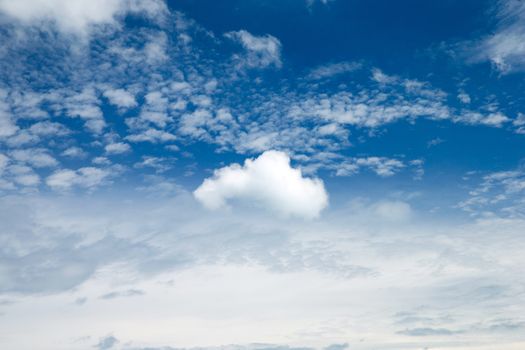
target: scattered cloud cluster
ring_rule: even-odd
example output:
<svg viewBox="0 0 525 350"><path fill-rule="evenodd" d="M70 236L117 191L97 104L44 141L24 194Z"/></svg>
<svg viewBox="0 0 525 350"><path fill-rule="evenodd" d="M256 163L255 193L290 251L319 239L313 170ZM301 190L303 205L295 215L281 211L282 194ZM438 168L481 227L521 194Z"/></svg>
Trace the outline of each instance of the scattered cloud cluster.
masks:
<svg viewBox="0 0 525 350"><path fill-rule="evenodd" d="M263 77L253 80L242 74L245 69L283 67L282 43L272 35L256 35L245 30L230 32L218 37L182 14L168 11L164 3L114 0L96 10L104 13L78 22L80 32L92 21L125 24L121 20L125 13L133 13L149 6L143 13L167 15L175 25L171 27L127 28L114 37L97 31L97 49L90 52L89 61L74 52L58 38L34 36L31 27L19 29L25 39L17 41L9 31L1 34L9 55L0 60L2 79L7 85L0 87L0 142L7 147L6 154L26 148L37 149L55 159L57 168L73 169L67 162L78 161L74 168L87 168L112 161L136 171L155 168L136 166L130 155L159 158L149 150L179 150L179 145L206 143L220 152L231 152L251 156L270 150L285 151L309 174L325 169L339 176L348 176L368 168L383 178L414 167L421 174L424 164L415 159L408 160L402 155L376 154L369 152L354 157L346 152L358 144L352 135L376 134L378 130L400 122L415 123L420 119L508 129L521 133L524 122L499 109L497 104L477 106L464 89L455 97L427 82L389 74L359 61L332 62L303 71L304 75L282 81L276 86L266 83ZM26 0L18 5L2 2L12 13L31 18L41 6L43 16L57 15L71 7L94 6L80 1L58 10L59 2L35 2L34 11L28 9L30 1ZM36 179L50 175L30 164L24 166L34 168L20 183L47 184ZM37 59L47 63L37 70L23 60L30 48ZM324 85L343 77L346 82L328 90ZM216 55L213 50L224 50L226 54ZM262 70L253 70L251 74L260 74ZM14 76L13 71L25 72Z"/></svg>
<svg viewBox="0 0 525 350"><path fill-rule="evenodd" d="M522 197L525 192L525 170L522 168L511 170L494 172L482 176L479 185L469 192L469 198L460 202L457 206L476 216L486 216L501 215L509 217L522 217L525 213L525 202Z"/></svg>
<svg viewBox="0 0 525 350"><path fill-rule="evenodd" d="M456 110L447 103L447 95L444 91L434 88L428 83L414 80L402 79L396 76L390 76L377 69L373 69L371 80L376 82L380 88L363 89L357 92L347 91L342 91L332 94L313 94L306 96L290 107L288 115L294 118L303 118L307 117L334 122L344 125L360 127L375 128L403 120L414 121L419 118L426 118L436 121L448 120L453 122L474 125L482 125L494 127L500 127L511 122L510 118L497 110L481 111L475 111L468 109Z"/></svg>

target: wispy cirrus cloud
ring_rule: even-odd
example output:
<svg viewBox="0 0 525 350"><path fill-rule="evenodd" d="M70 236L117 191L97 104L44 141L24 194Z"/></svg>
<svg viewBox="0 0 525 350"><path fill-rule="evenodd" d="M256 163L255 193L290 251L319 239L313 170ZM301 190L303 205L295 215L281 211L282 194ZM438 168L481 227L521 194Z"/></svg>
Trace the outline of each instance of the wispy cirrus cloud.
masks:
<svg viewBox="0 0 525 350"><path fill-rule="evenodd" d="M353 72L362 68L362 64L358 62L339 62L337 63L332 63L324 65L319 66L311 70L307 76L307 79L318 80L323 79L330 78L344 74Z"/></svg>
<svg viewBox="0 0 525 350"><path fill-rule="evenodd" d="M494 5L493 12L497 21L496 27L493 33L475 41L464 44L466 52L470 60L476 62L488 61L492 63L496 69L503 73L508 73L514 71L523 71L525 68L525 48L522 43L522 38L525 33L525 5L522 1L516 0L498 0Z"/></svg>

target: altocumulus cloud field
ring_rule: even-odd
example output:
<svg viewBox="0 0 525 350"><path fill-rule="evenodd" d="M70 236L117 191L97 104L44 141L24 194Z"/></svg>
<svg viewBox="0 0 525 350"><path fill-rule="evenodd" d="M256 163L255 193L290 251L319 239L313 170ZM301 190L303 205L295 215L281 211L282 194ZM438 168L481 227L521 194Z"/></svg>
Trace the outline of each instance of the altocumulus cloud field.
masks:
<svg viewBox="0 0 525 350"><path fill-rule="evenodd" d="M525 71L525 4L517 0L435 1L251 0L0 0L0 348L17 350L98 349L123 350L213 349L222 350L446 350L525 350L525 102L523 98Z"/></svg>

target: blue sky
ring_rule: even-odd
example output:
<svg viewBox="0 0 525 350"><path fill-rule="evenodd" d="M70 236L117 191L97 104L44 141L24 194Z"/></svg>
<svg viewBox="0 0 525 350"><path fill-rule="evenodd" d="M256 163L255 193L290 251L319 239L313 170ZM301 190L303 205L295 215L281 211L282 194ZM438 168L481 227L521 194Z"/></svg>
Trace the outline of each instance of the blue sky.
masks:
<svg viewBox="0 0 525 350"><path fill-rule="evenodd" d="M108 0L0 0L0 344L13 349L227 349L520 349L525 346L523 233L525 208L525 110L523 98L525 62L525 5L519 0L481 1L241 0Z"/></svg>

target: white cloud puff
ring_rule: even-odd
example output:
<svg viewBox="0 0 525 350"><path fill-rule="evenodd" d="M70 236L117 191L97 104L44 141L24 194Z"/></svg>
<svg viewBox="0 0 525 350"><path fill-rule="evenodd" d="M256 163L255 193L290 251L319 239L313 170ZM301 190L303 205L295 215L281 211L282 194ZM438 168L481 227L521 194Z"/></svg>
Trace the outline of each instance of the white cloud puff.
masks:
<svg viewBox="0 0 525 350"><path fill-rule="evenodd" d="M104 92L104 96L108 99L111 104L116 106L120 108L132 108L137 106L138 104L133 94L123 89L109 89Z"/></svg>
<svg viewBox="0 0 525 350"><path fill-rule="evenodd" d="M120 154L128 152L131 148L129 144L121 142L115 142L117 143L112 143L105 146L105 152L108 154Z"/></svg>
<svg viewBox="0 0 525 350"><path fill-rule="evenodd" d="M108 24L112 25L116 23L116 17L124 15L131 12L143 14L148 17L154 18L167 10L165 3L161 0L66 0L0 0L0 11L17 20L25 24L33 24L46 21L54 23L61 32L71 33L85 35L89 31L89 27L93 25Z"/></svg>
<svg viewBox="0 0 525 350"><path fill-rule="evenodd" d="M242 58L238 57L237 58L241 59L243 65L252 68L264 68L273 65L278 68L280 68L282 64L281 59L281 43L278 39L271 35L261 36L255 36L245 30L238 30L240 31L231 32L224 34L228 38L237 41L243 46L246 51L246 57Z"/></svg>
<svg viewBox="0 0 525 350"><path fill-rule="evenodd" d="M286 216L297 216L307 218L313 218L318 217L320 213L328 204L328 196L321 179L303 177L301 170L292 168L290 164L290 159L287 154L277 151L267 151L255 159L247 159L243 166L235 164L216 170L211 178L206 179L194 192L194 196L206 207L212 210L227 207L227 200L236 199L244 201L250 201Z"/></svg>

